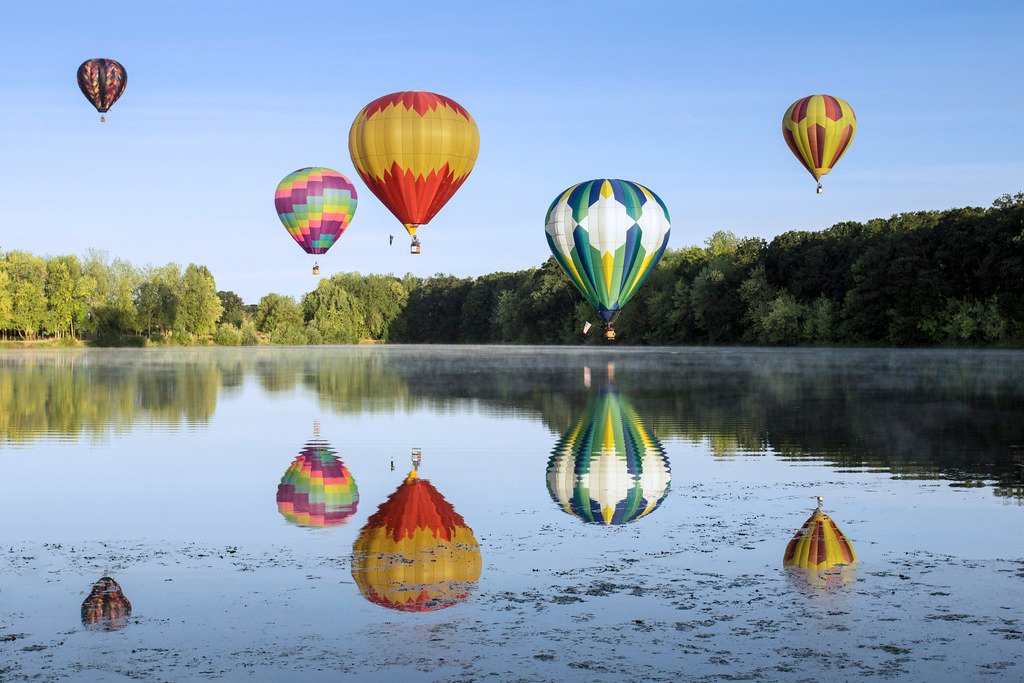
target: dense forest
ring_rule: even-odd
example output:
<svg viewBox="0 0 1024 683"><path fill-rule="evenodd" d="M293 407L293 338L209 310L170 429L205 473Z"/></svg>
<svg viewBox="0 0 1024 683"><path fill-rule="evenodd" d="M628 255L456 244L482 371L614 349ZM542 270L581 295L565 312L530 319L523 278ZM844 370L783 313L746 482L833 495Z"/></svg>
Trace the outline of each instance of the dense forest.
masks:
<svg viewBox="0 0 1024 683"><path fill-rule="evenodd" d="M704 245L668 250L641 290L615 323L621 344L706 344L956 346L1024 346L1024 192L998 198L990 208L968 208L900 214L887 219L840 223L820 232L789 231L767 241L718 231ZM341 273L325 279L299 300L273 292L250 305L232 291L218 291L211 271L199 264L138 267L100 253L44 257L13 250L0 253L0 334L5 340L84 340L101 345L137 344L224 345L353 343L359 342L565 344L602 342L600 334L583 335L583 323L599 321L551 258L538 268L466 278L440 274L427 277Z"/></svg>

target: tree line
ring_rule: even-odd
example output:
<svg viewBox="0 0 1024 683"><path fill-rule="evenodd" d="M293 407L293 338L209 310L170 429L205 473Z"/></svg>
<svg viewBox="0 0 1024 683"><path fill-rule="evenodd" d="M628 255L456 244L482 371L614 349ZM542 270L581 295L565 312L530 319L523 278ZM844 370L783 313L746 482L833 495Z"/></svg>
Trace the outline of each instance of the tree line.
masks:
<svg viewBox="0 0 1024 683"><path fill-rule="evenodd" d="M842 222L822 231L788 231L768 241L717 231L704 245L669 250L615 324L621 343L659 344L878 345L897 346L1021 346L1024 342L1024 192L998 198L989 209L973 207L901 214L865 222ZM563 344L600 343L600 334L582 335L584 323L598 320L551 258L537 268L464 278L440 274L429 277L342 273L323 279L299 300L273 292L248 305L233 291L218 291L209 269L197 264L139 268L101 253L43 258L19 251L0 253L0 332L6 339L86 339L98 344L139 343L214 343L222 345L355 343L359 342Z"/></svg>

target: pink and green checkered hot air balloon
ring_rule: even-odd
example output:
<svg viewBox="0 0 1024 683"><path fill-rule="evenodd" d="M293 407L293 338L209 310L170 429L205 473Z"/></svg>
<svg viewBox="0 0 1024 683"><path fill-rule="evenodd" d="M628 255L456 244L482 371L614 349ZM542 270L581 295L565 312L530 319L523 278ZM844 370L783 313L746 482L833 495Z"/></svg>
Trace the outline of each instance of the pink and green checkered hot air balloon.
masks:
<svg viewBox="0 0 1024 683"><path fill-rule="evenodd" d="M355 212L357 201L357 193L353 184L343 175L333 170L321 167L310 167L295 171L287 176L279 183L275 195L275 205L280 219L294 240L309 254L322 254L332 247L348 226ZM319 266L314 265L313 275L319 275Z"/></svg>
<svg viewBox="0 0 1024 683"><path fill-rule="evenodd" d="M329 445L320 439L308 442L281 479L277 493L278 509L288 522L298 525L310 527L330 527L342 525L356 512L359 499L358 490L351 473Z"/></svg>

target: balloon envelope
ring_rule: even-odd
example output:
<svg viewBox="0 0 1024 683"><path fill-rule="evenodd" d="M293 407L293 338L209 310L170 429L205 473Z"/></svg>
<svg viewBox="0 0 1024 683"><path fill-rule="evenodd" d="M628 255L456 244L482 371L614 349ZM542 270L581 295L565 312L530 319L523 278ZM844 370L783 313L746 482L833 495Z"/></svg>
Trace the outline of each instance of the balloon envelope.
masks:
<svg viewBox="0 0 1024 683"><path fill-rule="evenodd" d="M626 398L608 387L589 402L583 414L558 442L549 460L547 470L547 486L552 498L565 511L588 523L608 525L619 525L639 519L653 512L664 500L670 490L671 474L665 451L656 437L649 432Z"/></svg>
<svg viewBox="0 0 1024 683"><path fill-rule="evenodd" d="M309 254L323 254L334 244L347 228L356 210L357 194L355 187L344 175L330 169L321 167L309 167L292 172L278 184L275 194L275 205L279 218L295 241Z"/></svg>
<svg viewBox="0 0 1024 683"><path fill-rule="evenodd" d="M98 112L105 113L120 98L127 84L127 73L124 67L116 60L101 58L88 59L80 65L77 74L78 85L84 96L91 102Z"/></svg>
<svg viewBox="0 0 1024 683"><path fill-rule="evenodd" d="M852 107L842 99L829 95L818 94L799 99L788 108L782 121L782 132L789 149L816 180L827 174L848 149L855 135L857 122Z"/></svg>
<svg viewBox="0 0 1024 683"><path fill-rule="evenodd" d="M573 284L606 322L611 322L623 306L631 299L661 258L667 245L670 231L669 212L660 198L644 186L626 180L596 179L572 186L559 195L551 205L546 216L545 232L548 244L557 262Z"/></svg>
<svg viewBox="0 0 1024 683"><path fill-rule="evenodd" d="M479 151L479 133L475 122L466 109L448 97L425 91L402 91L383 96L366 105L357 115L350 129L349 146L352 161L360 176L377 198L403 223L410 234L415 235L418 226L429 222L463 184L472 170Z"/></svg>
<svg viewBox="0 0 1024 683"><path fill-rule="evenodd" d="M829 516L824 513L819 506L812 514L789 542L784 553L784 566L794 566L816 572L840 565L856 564L857 560L853 547L843 533Z"/></svg>
<svg viewBox="0 0 1024 683"><path fill-rule="evenodd" d="M306 445L282 477L277 492L278 509L287 521L296 525L322 528L337 526L346 522L357 510L359 498L357 486L350 472L325 441L312 441Z"/></svg>
<svg viewBox="0 0 1024 683"><path fill-rule="evenodd" d="M89 595L84 601L81 608L81 616L83 624L87 627L110 631L117 630L125 626L131 613L132 605L124 595L120 586L112 577L102 576L93 586Z"/></svg>
<svg viewBox="0 0 1024 683"><path fill-rule="evenodd" d="M361 593L371 602L392 609L410 612L423 612L447 608L467 598L473 586L480 578L482 561L479 545L465 521L432 485L412 471L404 481L368 520L353 546L352 575Z"/></svg>

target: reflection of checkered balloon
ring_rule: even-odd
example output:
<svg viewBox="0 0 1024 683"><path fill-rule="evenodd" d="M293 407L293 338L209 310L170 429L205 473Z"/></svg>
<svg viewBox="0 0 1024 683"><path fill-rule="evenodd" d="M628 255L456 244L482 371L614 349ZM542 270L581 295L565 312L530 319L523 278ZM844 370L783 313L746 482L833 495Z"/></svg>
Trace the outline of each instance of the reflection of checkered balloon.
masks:
<svg viewBox="0 0 1024 683"><path fill-rule="evenodd" d="M667 245L670 228L669 213L660 198L644 186L624 180L597 179L572 186L559 195L548 210L545 227L548 244L556 260L570 280L604 320L610 322L633 296L659 261Z"/></svg>
<svg viewBox="0 0 1024 683"><path fill-rule="evenodd" d="M359 499L358 490L351 474L332 449L324 441L315 441L307 444L282 477L277 494L278 509L289 522L302 526L323 527L338 526L348 520L356 511Z"/></svg>
<svg viewBox="0 0 1024 683"><path fill-rule="evenodd" d="M280 219L294 240L309 254L323 254L334 244L347 228L354 214L357 203L357 193L353 184L343 175L327 168L312 167L298 170L285 177L278 185L275 195L275 205Z"/></svg>

